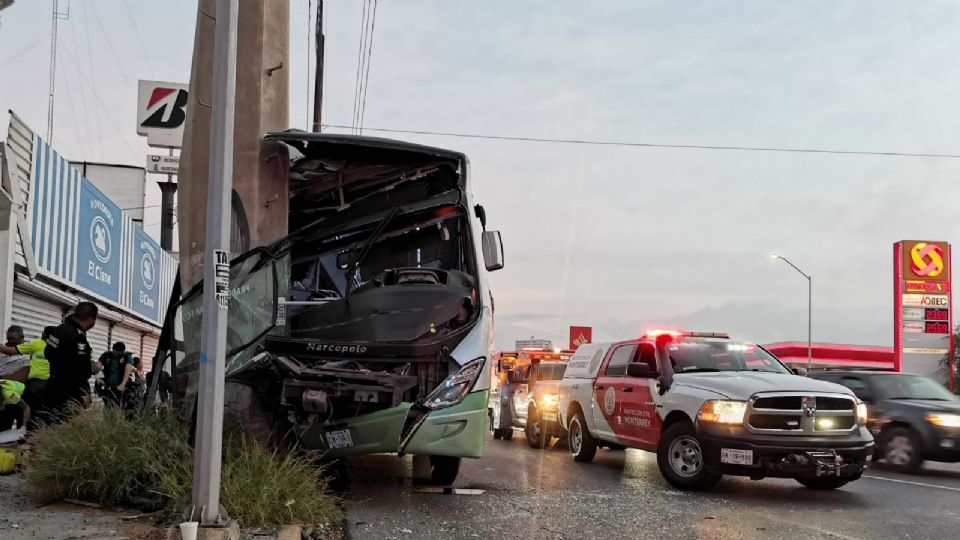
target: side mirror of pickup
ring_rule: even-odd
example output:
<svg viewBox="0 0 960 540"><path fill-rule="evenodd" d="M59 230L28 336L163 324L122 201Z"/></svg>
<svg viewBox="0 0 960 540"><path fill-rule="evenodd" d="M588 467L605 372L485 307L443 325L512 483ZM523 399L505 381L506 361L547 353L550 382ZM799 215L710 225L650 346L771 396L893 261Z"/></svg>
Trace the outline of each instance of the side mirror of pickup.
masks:
<svg viewBox="0 0 960 540"><path fill-rule="evenodd" d="M798 367L797 368L793 368L793 372L797 375L802 376L807 376L808 372L807 368Z"/></svg>
<svg viewBox="0 0 960 540"><path fill-rule="evenodd" d="M636 362L627 365L627 375L636 378L644 378L648 379L653 378L657 378L661 375L655 371L651 371L648 364Z"/></svg>

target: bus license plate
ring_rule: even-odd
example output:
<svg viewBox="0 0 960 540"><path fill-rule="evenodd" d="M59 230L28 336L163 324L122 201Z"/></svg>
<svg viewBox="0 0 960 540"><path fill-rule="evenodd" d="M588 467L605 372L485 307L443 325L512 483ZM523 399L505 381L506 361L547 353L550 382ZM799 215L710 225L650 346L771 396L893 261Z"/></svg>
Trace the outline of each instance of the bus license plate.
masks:
<svg viewBox="0 0 960 540"><path fill-rule="evenodd" d="M752 450L721 448L721 463L739 465L753 465L753 454Z"/></svg>
<svg viewBox="0 0 960 540"><path fill-rule="evenodd" d="M543 413L543 419L546 421L553 422L557 421L557 413L549 412L545 412L547 413Z"/></svg>
<svg viewBox="0 0 960 540"><path fill-rule="evenodd" d="M330 449L336 449L352 447L353 443L349 428L344 430L332 431L326 433L327 442Z"/></svg>

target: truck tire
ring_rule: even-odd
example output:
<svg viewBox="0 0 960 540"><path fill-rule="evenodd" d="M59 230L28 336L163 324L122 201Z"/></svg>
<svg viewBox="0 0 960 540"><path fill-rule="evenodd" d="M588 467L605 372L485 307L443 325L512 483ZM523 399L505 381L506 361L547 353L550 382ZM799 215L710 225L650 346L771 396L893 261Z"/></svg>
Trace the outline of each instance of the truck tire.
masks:
<svg viewBox="0 0 960 540"><path fill-rule="evenodd" d="M430 477L432 483L437 485L446 486L452 485L455 481L458 475L461 462L461 457L430 455L431 470Z"/></svg>
<svg viewBox="0 0 960 540"><path fill-rule="evenodd" d="M593 460L597 450L597 441L589 432L582 411L577 411L570 422L568 433L569 449L576 462L589 462Z"/></svg>
<svg viewBox="0 0 960 540"><path fill-rule="evenodd" d="M712 489L723 475L707 472L704 452L693 425L688 422L679 422L670 426L662 433L658 447L657 458L658 466L662 475L668 483L677 488L686 490L703 491Z"/></svg>
<svg viewBox="0 0 960 540"><path fill-rule="evenodd" d="M923 462L921 441L916 432L909 428L903 427L895 427L885 432L882 436L882 456L890 467L898 472L915 473L919 470Z"/></svg>
<svg viewBox="0 0 960 540"><path fill-rule="evenodd" d="M537 409L533 406L529 406L525 429L524 430L528 444L531 448L540 449L544 449L547 445L551 437L545 433L546 431L540 420Z"/></svg>
<svg viewBox="0 0 960 540"><path fill-rule="evenodd" d="M839 488L845 485L851 480L850 478L830 477L819 477L817 478L798 478L797 481L807 488L817 490L831 490Z"/></svg>

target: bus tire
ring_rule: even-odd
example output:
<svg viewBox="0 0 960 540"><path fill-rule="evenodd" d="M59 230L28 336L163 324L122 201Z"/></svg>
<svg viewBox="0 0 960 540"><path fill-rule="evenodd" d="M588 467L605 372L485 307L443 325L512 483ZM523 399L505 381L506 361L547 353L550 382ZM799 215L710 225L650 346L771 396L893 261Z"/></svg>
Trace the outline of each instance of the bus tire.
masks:
<svg viewBox="0 0 960 540"><path fill-rule="evenodd" d="M430 477L432 483L437 485L446 486L452 485L455 481L458 475L462 459L459 457L430 455L431 470Z"/></svg>

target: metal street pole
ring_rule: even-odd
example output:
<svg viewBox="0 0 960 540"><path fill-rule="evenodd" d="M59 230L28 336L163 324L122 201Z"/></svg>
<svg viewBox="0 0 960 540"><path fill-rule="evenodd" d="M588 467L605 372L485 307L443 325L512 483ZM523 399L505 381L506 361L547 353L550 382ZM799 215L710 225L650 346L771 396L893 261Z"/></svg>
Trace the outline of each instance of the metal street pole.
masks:
<svg viewBox="0 0 960 540"><path fill-rule="evenodd" d="M234 118L236 86L236 67L238 0L218 0L215 27L209 173L206 220L206 248L204 266L202 336L193 484L193 501L202 525L222 525L227 517L221 515L219 500L221 473L227 310L229 295L229 267L230 205L232 185Z"/></svg>
<svg viewBox="0 0 960 540"><path fill-rule="evenodd" d="M782 260L808 280L808 337L807 341L808 343L807 370L811 369L812 365L812 276L804 272L785 257L777 254L772 254L770 258Z"/></svg>

